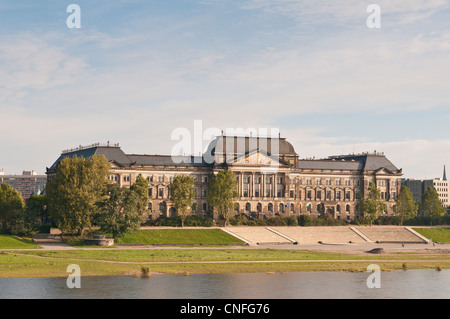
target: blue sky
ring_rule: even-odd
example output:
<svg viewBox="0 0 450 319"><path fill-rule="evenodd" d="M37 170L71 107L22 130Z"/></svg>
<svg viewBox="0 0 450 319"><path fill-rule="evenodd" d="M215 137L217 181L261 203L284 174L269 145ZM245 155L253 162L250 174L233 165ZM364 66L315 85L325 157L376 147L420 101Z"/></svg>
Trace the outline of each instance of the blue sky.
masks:
<svg viewBox="0 0 450 319"><path fill-rule="evenodd" d="M169 154L176 141L171 140L172 131L181 126L193 131L194 120L202 120L203 128L277 128L294 146L300 157L324 157L337 154L378 150L385 153L403 171L406 178L422 178L441 177L443 164L450 165L450 0L335 1L259 0L75 1L4 1L0 5L0 169L12 174L31 169L41 173L56 160L62 149L108 141L120 144L125 152ZM366 6L375 2L381 7L381 29L368 29ZM81 7L81 29L68 29L66 7L73 2Z"/></svg>

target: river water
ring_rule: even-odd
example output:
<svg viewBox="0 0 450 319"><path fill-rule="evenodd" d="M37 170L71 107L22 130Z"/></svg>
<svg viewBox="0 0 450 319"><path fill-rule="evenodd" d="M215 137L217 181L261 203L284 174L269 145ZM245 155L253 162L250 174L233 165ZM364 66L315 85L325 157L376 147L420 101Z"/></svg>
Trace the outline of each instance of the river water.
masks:
<svg viewBox="0 0 450 319"><path fill-rule="evenodd" d="M407 270L405 271L381 272L377 278L371 277L371 283L379 282L379 288L368 288L367 280L372 273L320 272L300 272L268 274L264 273L206 274L176 275L154 275L150 278L146 279L129 276L80 277L80 288L68 288L66 277L39 278L16 278L0 279L0 299L13 298L38 299L130 299L161 299L165 298L176 299L190 298L195 299L327 299L394 299L398 298L407 299L437 299L450 297L450 270Z"/></svg>

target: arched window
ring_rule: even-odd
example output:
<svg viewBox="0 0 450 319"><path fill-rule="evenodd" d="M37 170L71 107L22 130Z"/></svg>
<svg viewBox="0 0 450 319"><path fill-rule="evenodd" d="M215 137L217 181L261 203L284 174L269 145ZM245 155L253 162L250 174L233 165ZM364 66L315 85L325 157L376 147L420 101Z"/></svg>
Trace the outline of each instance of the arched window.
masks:
<svg viewBox="0 0 450 319"><path fill-rule="evenodd" d="M246 211L249 212L250 212L251 208L251 204L250 203L246 203L245 208Z"/></svg>
<svg viewBox="0 0 450 319"><path fill-rule="evenodd" d="M339 214L341 210L341 209L340 205L339 204L336 206L336 210Z"/></svg>
<svg viewBox="0 0 450 319"><path fill-rule="evenodd" d="M269 212L273 212L273 205L274 204L270 203L268 205L268 210Z"/></svg>
<svg viewBox="0 0 450 319"><path fill-rule="evenodd" d="M169 210L169 217L172 218L176 217L176 209L173 207L172 206Z"/></svg>
<svg viewBox="0 0 450 319"><path fill-rule="evenodd" d="M348 203L346 206L346 212L349 213L350 213L350 206Z"/></svg>
<svg viewBox="0 0 450 319"><path fill-rule="evenodd" d="M263 204L259 203L257 205L257 210L258 212L262 212L262 205Z"/></svg>
<svg viewBox="0 0 450 319"><path fill-rule="evenodd" d="M207 210L207 203L203 203L203 207L201 208L203 208L203 212L206 212Z"/></svg>
<svg viewBox="0 0 450 319"><path fill-rule="evenodd" d="M291 203L290 205L290 209L293 213L294 209L294 203Z"/></svg>
<svg viewBox="0 0 450 319"><path fill-rule="evenodd" d="M160 212L165 212L166 210L166 203L164 202L160 202L159 204L159 208Z"/></svg>
<svg viewBox="0 0 450 319"><path fill-rule="evenodd" d="M284 212L284 205L285 204L281 203L279 205L279 212Z"/></svg>

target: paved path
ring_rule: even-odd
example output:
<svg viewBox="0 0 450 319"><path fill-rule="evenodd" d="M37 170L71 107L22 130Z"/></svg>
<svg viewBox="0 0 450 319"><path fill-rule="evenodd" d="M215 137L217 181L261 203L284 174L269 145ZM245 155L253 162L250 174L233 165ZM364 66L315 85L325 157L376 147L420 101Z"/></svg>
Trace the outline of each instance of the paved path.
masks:
<svg viewBox="0 0 450 319"><path fill-rule="evenodd" d="M53 250L64 250L75 249L75 248L64 243L60 235L54 234L36 234L34 235L33 236L33 241L44 249Z"/></svg>

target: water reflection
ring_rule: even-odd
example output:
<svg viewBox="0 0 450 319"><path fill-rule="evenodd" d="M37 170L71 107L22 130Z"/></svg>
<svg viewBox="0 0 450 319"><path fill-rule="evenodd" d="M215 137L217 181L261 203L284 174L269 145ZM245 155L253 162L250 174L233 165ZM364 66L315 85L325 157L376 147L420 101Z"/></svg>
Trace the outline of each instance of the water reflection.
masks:
<svg viewBox="0 0 450 319"><path fill-rule="evenodd" d="M189 276L177 275L154 275L149 279L136 278L129 276L107 277L82 277L80 289L71 289L67 288L65 277L57 278L22 278L0 279L0 298L34 298L53 299L64 298L89 299L93 298L120 299L163 299L167 298L176 299L188 298L201 299L302 299L319 298L323 299L394 298L420 299L425 298L450 298L450 270L443 270L439 272L434 270L409 270L405 271L385 272L381 273L381 289L368 289L366 283L369 273L311 272L277 273L273 274L258 273L254 274L239 273L235 274L193 274Z"/></svg>

